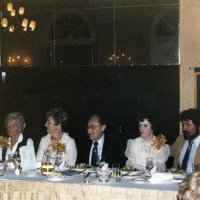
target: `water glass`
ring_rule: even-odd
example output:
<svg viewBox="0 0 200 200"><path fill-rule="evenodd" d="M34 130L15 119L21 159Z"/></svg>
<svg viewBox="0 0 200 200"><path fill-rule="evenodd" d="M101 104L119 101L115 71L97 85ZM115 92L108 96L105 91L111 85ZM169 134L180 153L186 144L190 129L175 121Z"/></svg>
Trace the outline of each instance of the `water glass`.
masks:
<svg viewBox="0 0 200 200"><path fill-rule="evenodd" d="M14 154L8 154L8 162L11 162L14 158Z"/></svg>
<svg viewBox="0 0 200 200"><path fill-rule="evenodd" d="M56 154L55 159L55 167L56 165L58 172L60 169L59 168L62 162L62 155L58 154Z"/></svg>
<svg viewBox="0 0 200 200"><path fill-rule="evenodd" d="M15 156L16 162L17 160L17 162L19 166L21 162L21 158L20 153L19 151L16 151Z"/></svg>
<svg viewBox="0 0 200 200"><path fill-rule="evenodd" d="M121 182L121 171L119 171L121 170L117 171L115 180L117 181L115 182Z"/></svg>
<svg viewBox="0 0 200 200"><path fill-rule="evenodd" d="M148 172L149 176L151 176L151 170L154 166L154 158L152 157L147 157L146 160L146 168Z"/></svg>
<svg viewBox="0 0 200 200"><path fill-rule="evenodd" d="M83 173L83 179L84 183L90 183L91 179L91 176L90 172L86 171L84 172Z"/></svg>
<svg viewBox="0 0 200 200"><path fill-rule="evenodd" d="M105 183L105 182L109 182L110 176L110 172L108 171L102 171L98 173L99 179L99 181Z"/></svg>
<svg viewBox="0 0 200 200"><path fill-rule="evenodd" d="M113 163L112 166L112 176L116 178L118 170L119 172L120 170L120 164L118 163Z"/></svg>

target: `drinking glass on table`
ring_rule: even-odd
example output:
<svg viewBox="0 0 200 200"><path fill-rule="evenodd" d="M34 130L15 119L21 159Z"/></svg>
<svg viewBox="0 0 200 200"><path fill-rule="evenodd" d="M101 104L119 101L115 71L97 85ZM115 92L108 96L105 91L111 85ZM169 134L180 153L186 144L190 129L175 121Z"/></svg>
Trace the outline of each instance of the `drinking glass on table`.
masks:
<svg viewBox="0 0 200 200"><path fill-rule="evenodd" d="M19 151L16 151L15 156L16 162L17 160L17 162L19 166L21 162L21 158L20 153Z"/></svg>
<svg viewBox="0 0 200 200"><path fill-rule="evenodd" d="M103 156L99 161L99 168L102 168L105 163L105 157Z"/></svg>
<svg viewBox="0 0 200 200"><path fill-rule="evenodd" d="M14 154L8 154L8 160L6 161L11 162L14 158Z"/></svg>
<svg viewBox="0 0 200 200"><path fill-rule="evenodd" d="M120 170L120 164L118 163L113 163L112 166L112 176L116 178L117 174Z"/></svg>
<svg viewBox="0 0 200 200"><path fill-rule="evenodd" d="M61 169L59 168L62 162L62 155L60 154L56 154L55 159L55 165L58 171Z"/></svg>
<svg viewBox="0 0 200 200"><path fill-rule="evenodd" d="M148 173L149 176L151 176L151 171L154 166L154 158L152 157L147 157L146 160L146 169Z"/></svg>

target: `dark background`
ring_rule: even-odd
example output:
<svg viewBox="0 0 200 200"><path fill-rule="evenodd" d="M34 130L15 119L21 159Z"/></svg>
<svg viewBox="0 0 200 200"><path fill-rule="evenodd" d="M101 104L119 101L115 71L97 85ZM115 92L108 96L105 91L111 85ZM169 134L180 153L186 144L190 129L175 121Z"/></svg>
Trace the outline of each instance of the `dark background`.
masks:
<svg viewBox="0 0 200 200"><path fill-rule="evenodd" d="M46 131L44 125L46 121L46 112L55 107L61 106L68 111L69 119L67 126L67 132L69 132L71 137L76 139L78 151L80 143L84 140L88 140L86 129L87 118L90 113L94 111L102 111L105 115L108 123L107 134L116 139L120 144L119 152L122 156L125 150L127 139L138 137L137 120L138 115L145 112L151 114L156 120L157 134L162 132L168 138L168 143L172 143L179 134L179 66L175 65L159 66L140 65L136 66L82 66L43 67L1 68L1 72L6 72L6 78L5 83L1 79L0 92L0 135L6 134L4 123L4 118L8 112L18 111L24 114L27 124L25 133L34 139L35 147L37 148L41 137L45 135ZM79 152L78 161L82 156L84 152Z"/></svg>

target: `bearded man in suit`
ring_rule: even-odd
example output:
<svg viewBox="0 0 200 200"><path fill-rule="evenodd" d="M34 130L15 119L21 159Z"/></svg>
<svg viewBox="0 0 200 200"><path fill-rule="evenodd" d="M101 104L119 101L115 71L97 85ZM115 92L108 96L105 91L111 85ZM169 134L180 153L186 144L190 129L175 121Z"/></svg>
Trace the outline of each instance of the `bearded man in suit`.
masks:
<svg viewBox="0 0 200 200"><path fill-rule="evenodd" d="M182 124L182 128L183 134L179 135L174 144L170 146L170 155L175 158L174 159L174 166L175 168L179 168L184 170L189 174L193 172L194 164L200 164L200 129L199 131L200 125L200 112L196 109L189 109L181 112L180 116L180 120Z"/></svg>

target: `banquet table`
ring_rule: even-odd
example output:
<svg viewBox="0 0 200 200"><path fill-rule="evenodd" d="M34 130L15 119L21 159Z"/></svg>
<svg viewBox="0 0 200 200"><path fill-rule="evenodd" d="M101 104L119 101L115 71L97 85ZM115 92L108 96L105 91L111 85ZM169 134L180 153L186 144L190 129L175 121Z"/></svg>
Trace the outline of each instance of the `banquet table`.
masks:
<svg viewBox="0 0 200 200"><path fill-rule="evenodd" d="M0 177L0 200L134 200L176 200L176 196L179 185L178 183L171 181L167 181L160 183L155 184L148 181L134 181L130 179L126 179L122 177L121 182L116 182L114 178L111 177L110 181L105 183L99 182L98 177L94 176L91 177L91 183L83 183L83 176L81 173L76 175L62 178L55 181L50 180L48 177L44 176L39 172L33 174L27 173L23 173L19 176L15 176L14 170L10 169L6 171L5 175Z"/></svg>

